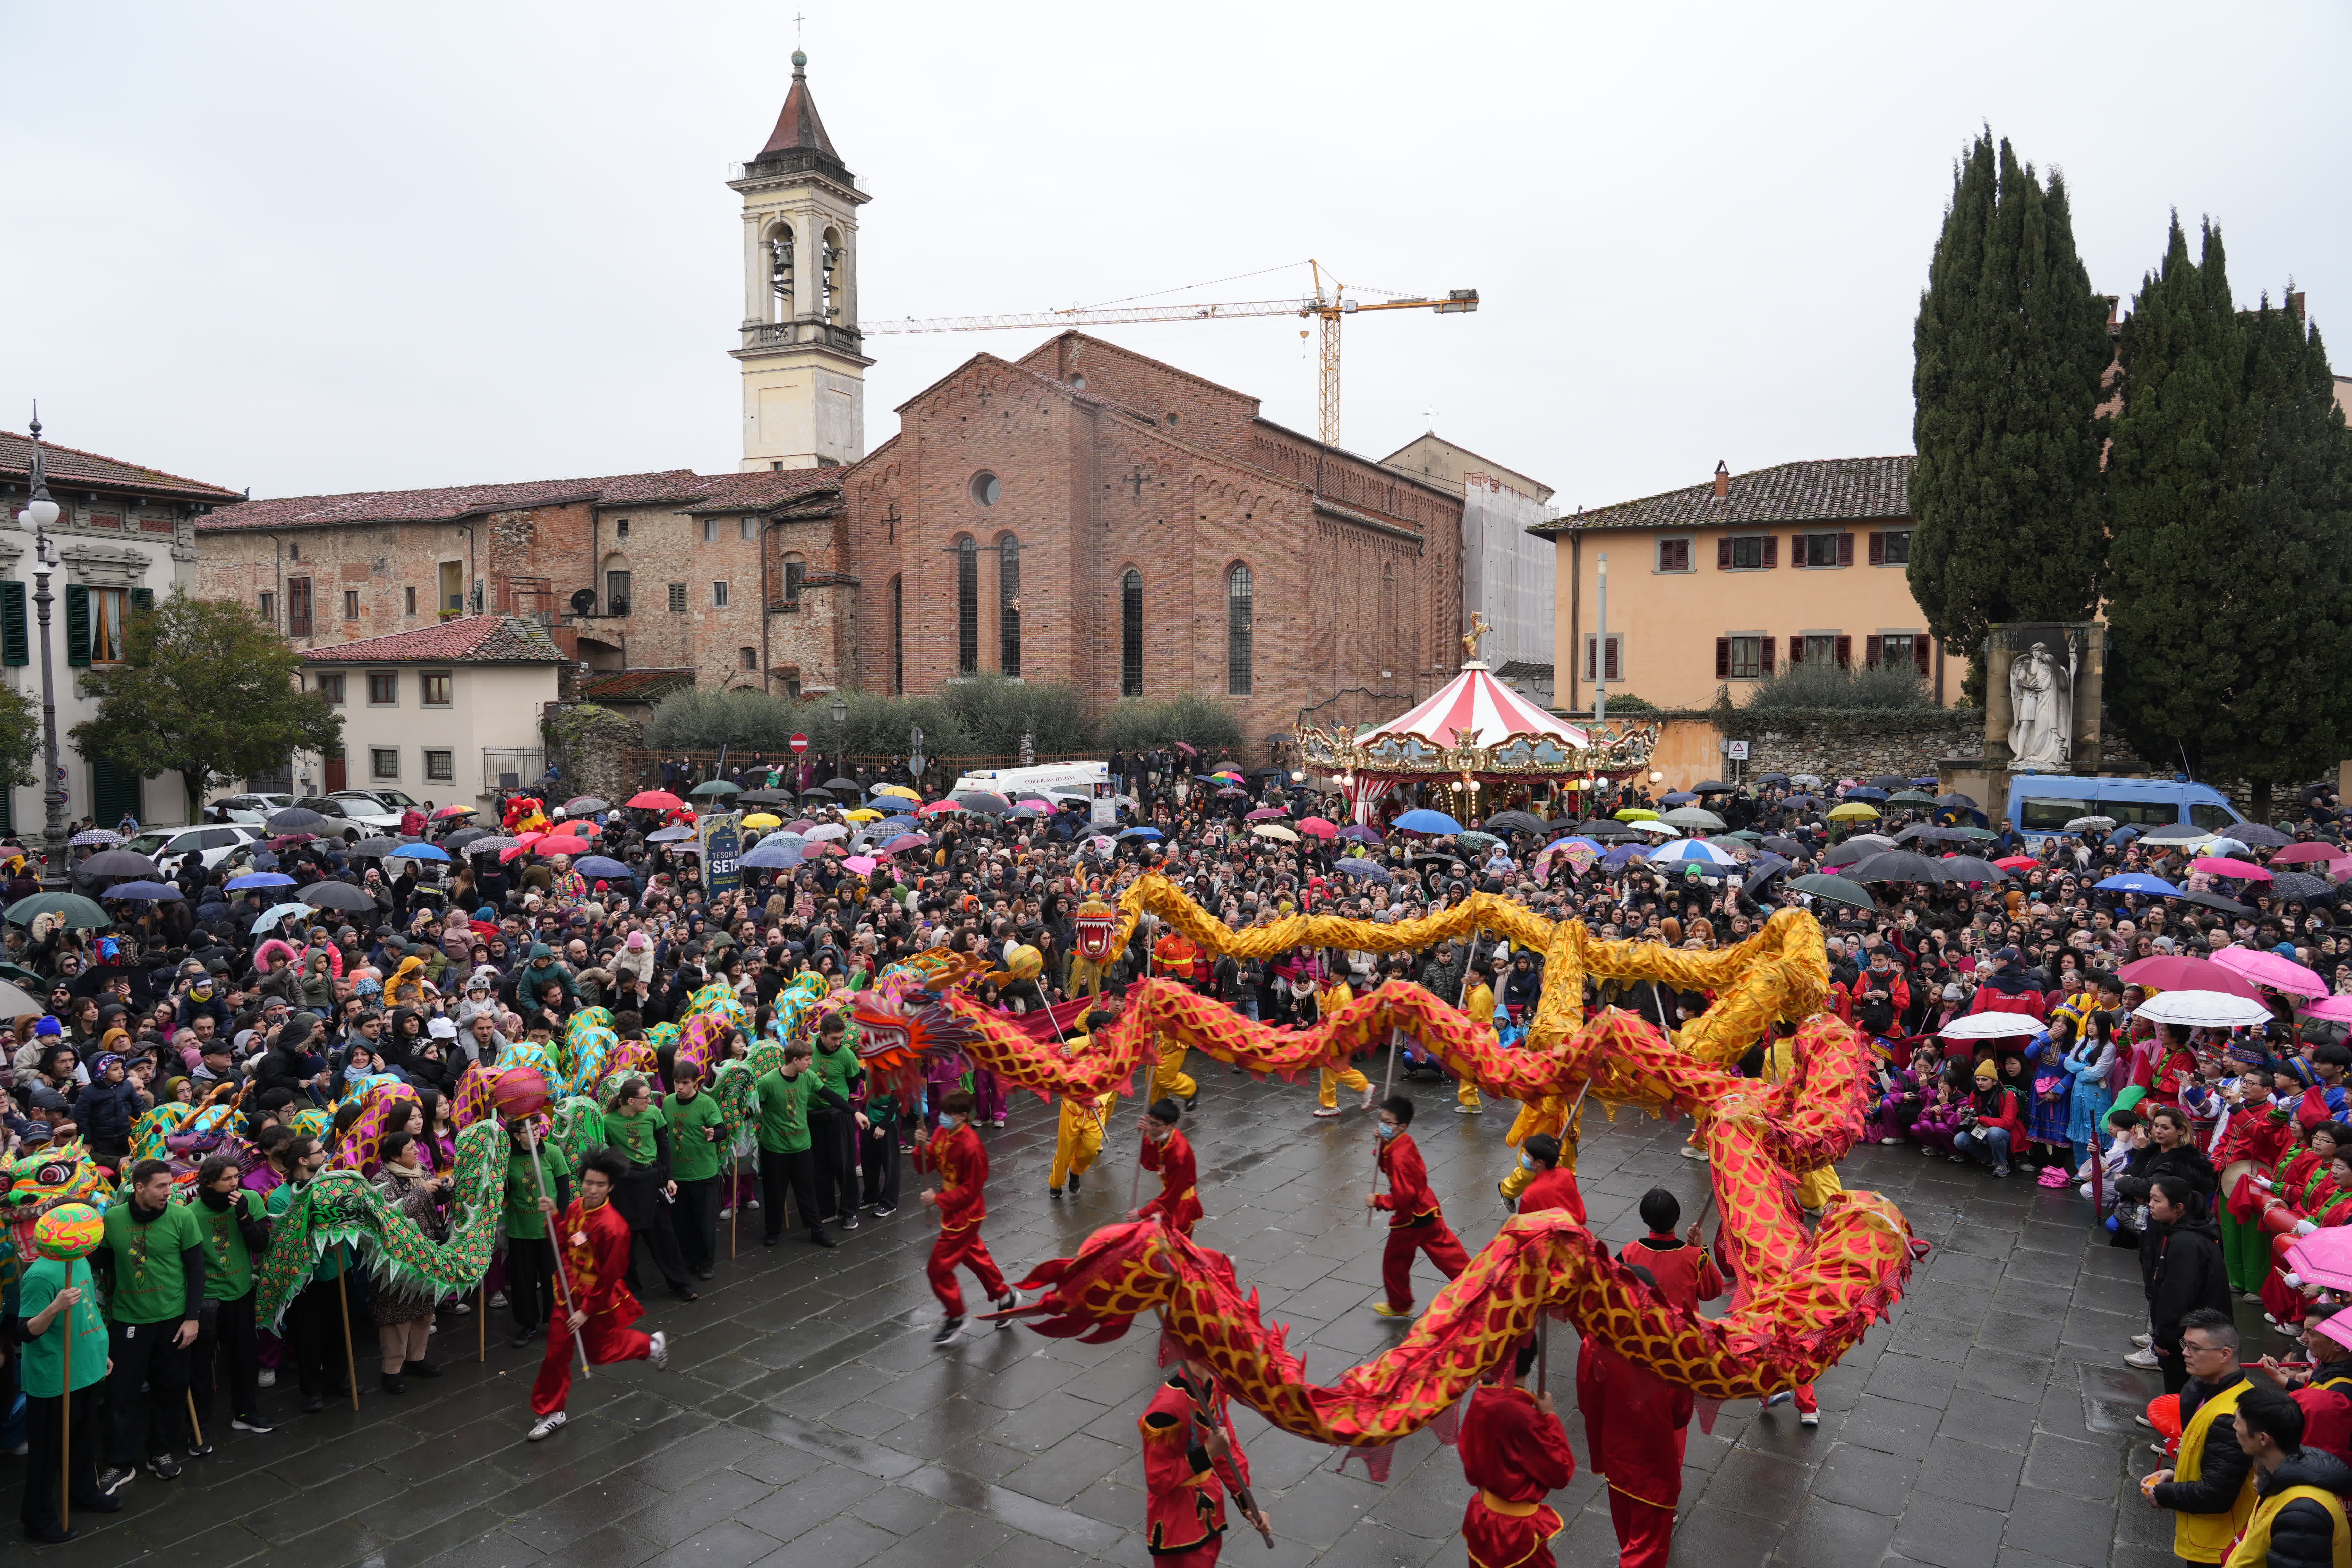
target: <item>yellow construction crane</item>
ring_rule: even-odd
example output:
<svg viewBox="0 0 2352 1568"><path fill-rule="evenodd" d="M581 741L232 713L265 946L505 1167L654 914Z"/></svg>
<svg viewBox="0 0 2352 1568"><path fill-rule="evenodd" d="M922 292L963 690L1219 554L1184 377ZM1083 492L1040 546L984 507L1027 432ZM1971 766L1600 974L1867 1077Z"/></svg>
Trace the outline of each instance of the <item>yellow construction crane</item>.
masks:
<svg viewBox="0 0 2352 1568"><path fill-rule="evenodd" d="M1340 443L1340 353L1342 319L1366 310L1425 310L1440 314L1472 312L1479 308L1477 289L1453 289L1444 297L1394 297L1380 302L1360 301L1345 296L1344 286L1335 279L1326 287L1320 265L1310 259L1316 287L1312 298L1201 304L1069 309L1032 313L946 318L868 321L861 325L866 335L1230 319L1286 315L1319 318L1318 389L1321 440L1334 447Z"/></svg>

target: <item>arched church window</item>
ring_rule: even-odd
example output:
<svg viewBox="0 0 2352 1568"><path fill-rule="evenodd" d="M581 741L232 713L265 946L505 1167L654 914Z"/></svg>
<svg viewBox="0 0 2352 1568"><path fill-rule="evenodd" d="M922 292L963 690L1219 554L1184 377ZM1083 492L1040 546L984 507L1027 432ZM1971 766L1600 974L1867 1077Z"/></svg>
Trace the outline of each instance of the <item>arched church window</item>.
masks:
<svg viewBox="0 0 2352 1568"><path fill-rule="evenodd" d="M794 236L790 224L783 224L772 232L770 241L772 289L778 301L779 320L789 321L793 318L794 257Z"/></svg>
<svg viewBox="0 0 2352 1568"><path fill-rule="evenodd" d="M1229 694L1244 696L1252 691L1253 667L1252 573L1246 563L1236 563L1230 568L1227 577L1228 665Z"/></svg>
<svg viewBox="0 0 2352 1568"><path fill-rule="evenodd" d="M978 673L979 622L979 576L976 542L969 535L961 535L955 541L958 652L958 675L969 678Z"/></svg>
<svg viewBox="0 0 2352 1568"><path fill-rule="evenodd" d="M823 236L821 259L821 289L822 320L828 321L837 321L841 314L841 294L839 272L845 255L842 236L838 229L827 228Z"/></svg>
<svg viewBox="0 0 2352 1568"><path fill-rule="evenodd" d="M1022 675L1020 610L1021 579L1020 544L1016 536L1008 532L998 541L999 564L999 611L1000 670L1009 678Z"/></svg>
<svg viewBox="0 0 2352 1568"><path fill-rule="evenodd" d="M1144 603L1143 580L1139 570L1129 567L1121 578L1121 696L1135 697L1142 695L1144 683Z"/></svg>

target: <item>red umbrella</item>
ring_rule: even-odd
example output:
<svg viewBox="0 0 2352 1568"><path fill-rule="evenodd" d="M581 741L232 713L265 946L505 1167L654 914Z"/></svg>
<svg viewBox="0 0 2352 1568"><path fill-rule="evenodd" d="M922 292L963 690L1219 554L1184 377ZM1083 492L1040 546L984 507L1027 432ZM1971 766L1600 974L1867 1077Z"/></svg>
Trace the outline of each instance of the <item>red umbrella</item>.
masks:
<svg viewBox="0 0 2352 1568"><path fill-rule="evenodd" d="M591 847L585 840L568 836L555 836L543 838L531 847L533 853L545 856L559 855L580 855L587 853Z"/></svg>
<svg viewBox="0 0 2352 1568"><path fill-rule="evenodd" d="M2042 863L2031 857L2020 856L2012 856L1991 862L1995 865L2008 870L2026 870L2039 867Z"/></svg>
<svg viewBox="0 0 2352 1568"><path fill-rule="evenodd" d="M602 833L601 826L592 821L582 820L565 823L563 831L574 837L593 837Z"/></svg>
<svg viewBox="0 0 2352 1568"><path fill-rule="evenodd" d="M2203 872L2209 875L2240 880L2271 880L2272 873L2261 866L2230 858L2209 858L2192 861L2188 868L2190 872Z"/></svg>
<svg viewBox="0 0 2352 1568"><path fill-rule="evenodd" d="M951 801L941 801L922 806L917 815L923 816L930 816L949 813L961 813L964 808Z"/></svg>
<svg viewBox="0 0 2352 1568"><path fill-rule="evenodd" d="M662 790L643 791L631 797L625 805L634 809L675 809L682 807L684 803L679 797Z"/></svg>
<svg viewBox="0 0 2352 1568"><path fill-rule="evenodd" d="M1284 808L1272 806L1264 806L1253 810L1245 815L1245 819L1252 822L1286 818L1288 814Z"/></svg>
<svg viewBox="0 0 2352 1568"><path fill-rule="evenodd" d="M2294 864L2315 861L2324 861L2337 858L2341 852L2336 846L2309 842L2294 844L2282 848L2271 857L2271 864Z"/></svg>
<svg viewBox="0 0 2352 1568"><path fill-rule="evenodd" d="M451 805L440 808L432 814L432 818L435 820L475 815L477 808L462 805Z"/></svg>
<svg viewBox="0 0 2352 1568"><path fill-rule="evenodd" d="M1318 816L1309 816L1300 820L1297 825L1298 830L1320 838L1328 838L1337 834L1339 830L1337 825Z"/></svg>
<svg viewBox="0 0 2352 1568"><path fill-rule="evenodd" d="M316 841L318 836L305 832L293 833L270 839L268 846L272 849L281 849Z"/></svg>
<svg viewBox="0 0 2352 1568"><path fill-rule="evenodd" d="M2260 1002L2263 1000L2257 986L2244 976L2212 961L2179 954L2142 959L2121 967L2117 974L2127 984L2152 989L2171 990L2193 989L2221 991L2241 998Z"/></svg>

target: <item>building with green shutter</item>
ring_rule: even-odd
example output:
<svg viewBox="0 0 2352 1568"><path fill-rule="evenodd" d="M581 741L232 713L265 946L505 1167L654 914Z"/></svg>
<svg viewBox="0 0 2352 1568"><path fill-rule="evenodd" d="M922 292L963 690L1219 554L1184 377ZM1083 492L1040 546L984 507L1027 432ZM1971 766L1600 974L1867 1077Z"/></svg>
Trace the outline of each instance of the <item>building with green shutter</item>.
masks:
<svg viewBox="0 0 2352 1568"><path fill-rule="evenodd" d="M48 531L59 561L49 580L53 603L49 633L68 818L89 816L111 828L127 811L147 826L177 824L185 820L184 795L176 775L143 780L74 754L68 731L95 712L96 704L83 697L76 672L121 659L125 619L139 605L179 588L194 590L196 568L195 518L245 499L240 492L45 441L41 448L48 491L61 513ZM32 441L23 433L0 429L0 679L38 700L40 673L32 530L21 518L28 500ZM0 792L0 830L38 835L43 822L42 789L37 785Z"/></svg>

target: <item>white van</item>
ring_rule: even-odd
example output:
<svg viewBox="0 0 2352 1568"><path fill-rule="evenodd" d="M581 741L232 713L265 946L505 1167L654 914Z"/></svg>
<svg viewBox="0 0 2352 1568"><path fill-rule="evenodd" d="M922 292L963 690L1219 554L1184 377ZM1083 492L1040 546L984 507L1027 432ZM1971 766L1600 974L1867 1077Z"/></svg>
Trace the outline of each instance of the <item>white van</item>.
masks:
<svg viewBox="0 0 2352 1568"><path fill-rule="evenodd" d="M994 793L1011 800L1024 795L1058 792L1092 798L1097 793L1096 785L1109 786L1108 762L1081 762L976 770L961 775L954 783L950 794Z"/></svg>

